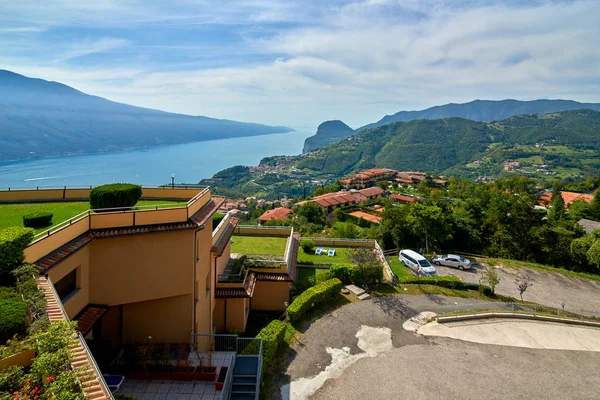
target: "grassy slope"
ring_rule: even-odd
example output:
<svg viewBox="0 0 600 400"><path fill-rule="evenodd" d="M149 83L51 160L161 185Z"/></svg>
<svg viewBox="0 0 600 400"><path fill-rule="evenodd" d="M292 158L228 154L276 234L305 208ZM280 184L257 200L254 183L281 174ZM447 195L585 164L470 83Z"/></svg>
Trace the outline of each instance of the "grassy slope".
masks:
<svg viewBox="0 0 600 400"><path fill-rule="evenodd" d="M270 255L282 257L284 255L287 238L279 237L263 237L241 236L233 236L232 240L231 249L231 253L239 253L251 255Z"/></svg>
<svg viewBox="0 0 600 400"><path fill-rule="evenodd" d="M54 214L53 219L53 225L57 224L69 219L89 209L89 203L81 201L79 202L62 202L34 203L0 204L0 229L13 226L23 226L22 219L23 215L36 211L52 212ZM139 206L173 204L171 205L185 204L185 202L181 202L160 200L141 200L136 204ZM35 232L43 231L50 227L38 229Z"/></svg>
<svg viewBox="0 0 600 400"><path fill-rule="evenodd" d="M401 278L405 276L414 276L409 268L408 268L398 259L399 258L395 256L393 257L388 257L387 260L390 267L394 273L398 278Z"/></svg>
<svg viewBox="0 0 600 400"><path fill-rule="evenodd" d="M540 271L561 274L570 278L576 278L592 280L600 283L600 275L589 274L587 273L577 272L551 266L541 264L515 260L495 258L478 258L477 261L490 265L497 265L510 268L527 268Z"/></svg>

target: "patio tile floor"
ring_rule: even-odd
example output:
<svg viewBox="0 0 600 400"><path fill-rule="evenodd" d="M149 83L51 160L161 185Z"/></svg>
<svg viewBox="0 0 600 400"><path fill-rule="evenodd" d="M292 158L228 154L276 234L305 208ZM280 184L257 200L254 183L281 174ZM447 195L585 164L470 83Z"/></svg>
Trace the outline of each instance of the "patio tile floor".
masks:
<svg viewBox="0 0 600 400"><path fill-rule="evenodd" d="M139 400L218 400L221 395L221 391L215 391L215 382L204 382L198 381L190 382L186 382L166 380L162 381L154 380L139 380L127 379L123 384L120 389L116 394L133 397Z"/></svg>

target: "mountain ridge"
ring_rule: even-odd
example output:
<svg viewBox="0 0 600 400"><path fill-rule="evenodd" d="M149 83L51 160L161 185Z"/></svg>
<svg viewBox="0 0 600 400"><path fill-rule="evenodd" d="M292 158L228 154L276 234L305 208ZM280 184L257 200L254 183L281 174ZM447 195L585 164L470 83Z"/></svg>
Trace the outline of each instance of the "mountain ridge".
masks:
<svg viewBox="0 0 600 400"><path fill-rule="evenodd" d="M600 111L600 103L582 103L571 100L555 99L542 99L527 101L511 99L503 100L475 100L465 103L450 103L421 110L409 111L400 111L392 115L386 115L377 122L365 125L357 129L353 133L358 133L364 130L375 128L395 122L406 122L421 119L433 120L454 117L459 117L475 121L487 122L504 120L516 115L527 114L543 115L543 114L581 109L589 109ZM320 135L318 131L315 135L306 139L305 144L310 138L312 151L345 138L338 135L331 136L323 131ZM314 147L314 143L319 143L318 147Z"/></svg>
<svg viewBox="0 0 600 400"><path fill-rule="evenodd" d="M290 132L290 128L206 117L171 113L112 101L98 96L90 95L62 83L27 77L7 70L0 70L0 162L31 158L146 148L160 145L175 144L238 137Z"/></svg>

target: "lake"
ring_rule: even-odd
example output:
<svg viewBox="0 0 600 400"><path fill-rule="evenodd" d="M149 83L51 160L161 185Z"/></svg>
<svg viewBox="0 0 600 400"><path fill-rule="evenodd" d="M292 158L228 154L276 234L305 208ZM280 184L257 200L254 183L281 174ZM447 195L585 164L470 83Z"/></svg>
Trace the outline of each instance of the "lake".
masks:
<svg viewBox="0 0 600 400"><path fill-rule="evenodd" d="M34 187L79 186L99 185L104 183L123 182L147 185L159 185L171 182L171 175L175 174L175 183L196 183L202 179L211 177L216 172L235 165L257 165L263 157L278 155L294 155L301 154L305 138L314 134L314 129L299 128L290 133L226 139L157 147L141 150L58 157L0 163L0 189Z"/></svg>

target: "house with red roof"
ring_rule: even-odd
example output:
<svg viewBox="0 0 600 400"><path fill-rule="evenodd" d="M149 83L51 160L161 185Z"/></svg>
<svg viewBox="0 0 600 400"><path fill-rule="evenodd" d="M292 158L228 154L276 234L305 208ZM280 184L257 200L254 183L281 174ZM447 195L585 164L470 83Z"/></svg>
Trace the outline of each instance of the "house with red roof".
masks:
<svg viewBox="0 0 600 400"><path fill-rule="evenodd" d="M594 196L593 194L585 194L573 192L564 191L560 192L565 204L565 208L575 201L583 201L589 204L593 200ZM543 194L539 197L538 203L540 206L549 207L551 202L552 195L552 191L548 191Z"/></svg>
<svg viewBox="0 0 600 400"><path fill-rule="evenodd" d="M398 194L392 194L389 196L397 202L403 204L409 204L417 202L420 198L415 196L410 196Z"/></svg>
<svg viewBox="0 0 600 400"><path fill-rule="evenodd" d="M291 209L284 207L279 207L274 209L268 210L264 213L258 218L258 224L261 225L269 221L278 220L287 220L289 215L292 211Z"/></svg>

